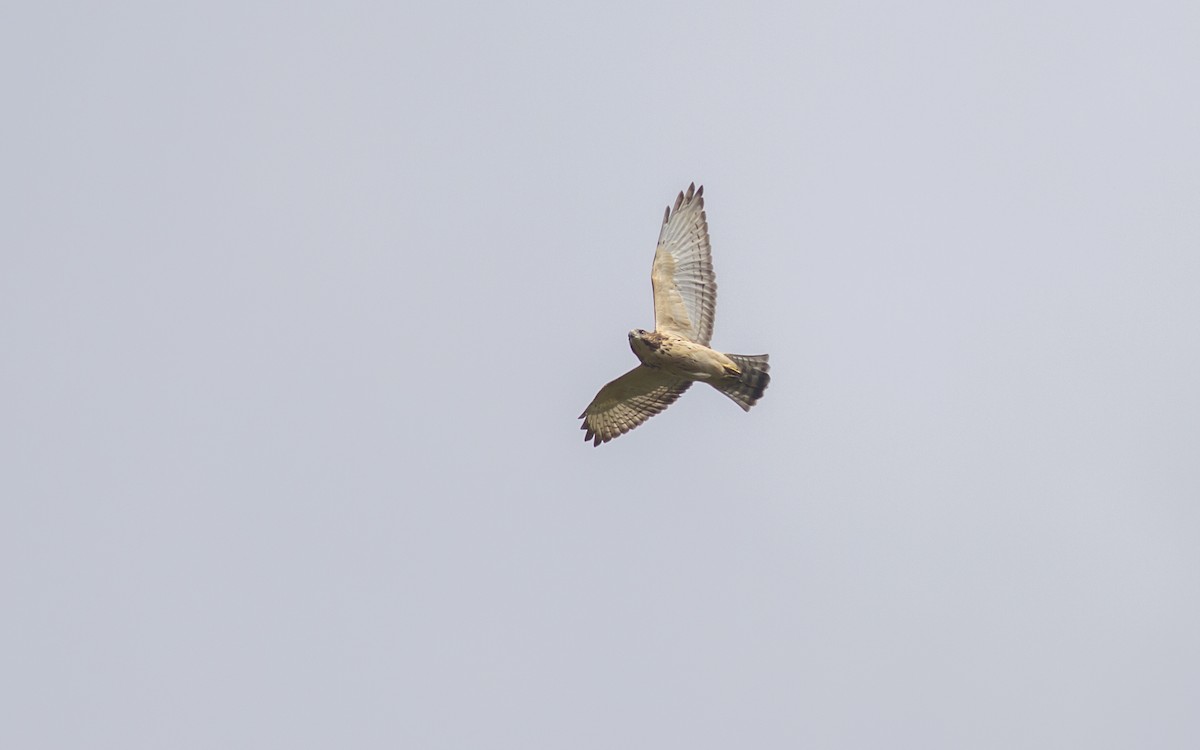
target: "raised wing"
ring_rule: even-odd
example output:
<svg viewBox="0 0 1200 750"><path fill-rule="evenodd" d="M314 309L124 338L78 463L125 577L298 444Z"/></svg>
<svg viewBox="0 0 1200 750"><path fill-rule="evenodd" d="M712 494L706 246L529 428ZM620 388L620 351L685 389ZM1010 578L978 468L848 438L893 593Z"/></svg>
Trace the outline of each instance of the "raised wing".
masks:
<svg viewBox="0 0 1200 750"><path fill-rule="evenodd" d="M668 207L661 230L652 270L656 330L679 335L706 346L711 341L716 301L716 283L711 258L711 251L703 199L703 185L698 190L693 183L685 194L680 192L673 209Z"/></svg>
<svg viewBox="0 0 1200 750"><path fill-rule="evenodd" d="M586 431L585 441L592 440L594 447L626 433L665 409L690 387L692 381L680 380L659 370L640 365L604 386L580 416L584 421L580 428Z"/></svg>

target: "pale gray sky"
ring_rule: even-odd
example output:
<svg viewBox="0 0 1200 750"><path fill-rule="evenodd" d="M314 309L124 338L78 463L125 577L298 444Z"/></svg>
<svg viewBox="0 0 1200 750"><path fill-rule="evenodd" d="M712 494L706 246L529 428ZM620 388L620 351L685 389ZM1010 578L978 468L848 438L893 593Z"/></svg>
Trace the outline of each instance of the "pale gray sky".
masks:
<svg viewBox="0 0 1200 750"><path fill-rule="evenodd" d="M1197 748L1200 738L1200 9L1194 2L406 5L251 3L22 3L0 13L3 91L0 249L0 594L0 746L8 748L921 748ZM772 356L774 383L750 415L703 387L629 435L594 450L574 419L602 384L634 365L625 331L653 324L648 273L663 208L690 182L704 183L720 294L714 346Z"/></svg>

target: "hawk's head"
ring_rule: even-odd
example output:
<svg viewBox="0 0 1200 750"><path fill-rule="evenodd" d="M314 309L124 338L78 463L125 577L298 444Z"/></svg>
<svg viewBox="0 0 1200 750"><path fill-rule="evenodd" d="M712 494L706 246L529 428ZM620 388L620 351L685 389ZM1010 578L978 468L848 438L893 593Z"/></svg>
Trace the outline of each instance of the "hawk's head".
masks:
<svg viewBox="0 0 1200 750"><path fill-rule="evenodd" d="M644 356L657 351L661 348L662 344L661 336L655 332L652 332L641 329L634 329L629 332L628 336L630 347L639 358L645 361Z"/></svg>

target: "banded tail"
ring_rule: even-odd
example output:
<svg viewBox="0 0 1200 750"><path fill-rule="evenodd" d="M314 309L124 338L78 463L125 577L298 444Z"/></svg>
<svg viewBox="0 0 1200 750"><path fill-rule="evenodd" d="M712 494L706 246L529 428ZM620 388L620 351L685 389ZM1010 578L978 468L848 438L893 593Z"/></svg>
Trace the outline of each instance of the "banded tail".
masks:
<svg viewBox="0 0 1200 750"><path fill-rule="evenodd" d="M762 396L770 381L768 355L744 355L726 354L739 368L740 374L721 381L710 381L715 388L738 404L743 410L748 411Z"/></svg>

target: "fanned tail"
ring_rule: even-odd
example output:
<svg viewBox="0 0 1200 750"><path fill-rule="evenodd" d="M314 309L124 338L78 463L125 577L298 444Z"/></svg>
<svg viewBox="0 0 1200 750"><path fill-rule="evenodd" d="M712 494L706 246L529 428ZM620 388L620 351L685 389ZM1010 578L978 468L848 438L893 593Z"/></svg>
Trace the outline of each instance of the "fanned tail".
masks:
<svg viewBox="0 0 1200 750"><path fill-rule="evenodd" d="M737 403L743 410L748 411L762 396L770 381L768 355L744 355L726 354L738 366L740 373L724 380L712 382L713 386Z"/></svg>

